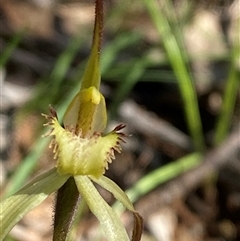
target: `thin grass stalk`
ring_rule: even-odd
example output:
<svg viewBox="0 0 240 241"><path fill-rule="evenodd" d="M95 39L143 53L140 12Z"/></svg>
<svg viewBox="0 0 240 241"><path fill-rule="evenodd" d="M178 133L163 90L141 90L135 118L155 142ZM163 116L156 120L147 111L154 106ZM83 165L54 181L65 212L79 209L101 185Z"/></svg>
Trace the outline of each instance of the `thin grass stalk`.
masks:
<svg viewBox="0 0 240 241"><path fill-rule="evenodd" d="M215 132L214 143L216 145L220 144L225 138L226 137L229 130L231 124L231 120L233 116L236 100L240 85L240 75L239 71L236 66L239 50L237 46L237 45L233 48L232 53L232 58L229 75L227 80L224 94L223 99L222 108L219 117L217 121Z"/></svg>
<svg viewBox="0 0 240 241"><path fill-rule="evenodd" d="M152 20L155 25L160 36L168 57L178 81L180 90L182 97L184 105L185 113L187 124L195 145L195 149L202 152L205 148L201 119L198 104L196 92L190 72L186 63L186 57L183 51L184 48L178 40L179 38L174 35L174 31L172 30L168 20L161 9L159 7L157 1L153 0L143 0L150 15Z"/></svg>

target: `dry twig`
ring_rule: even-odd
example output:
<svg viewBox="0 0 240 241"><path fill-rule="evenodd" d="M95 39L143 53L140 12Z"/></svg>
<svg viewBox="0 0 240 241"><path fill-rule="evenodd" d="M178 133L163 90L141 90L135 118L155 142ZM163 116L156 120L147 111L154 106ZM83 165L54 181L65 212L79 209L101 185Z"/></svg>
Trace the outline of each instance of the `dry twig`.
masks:
<svg viewBox="0 0 240 241"><path fill-rule="evenodd" d="M150 113L137 105L132 100L127 100L120 106L119 113L121 117L131 128L143 133L156 137L158 140L166 142L174 145L188 151L192 150L193 146L192 142L188 136L183 133L175 127L163 120L158 117L152 113Z"/></svg>
<svg viewBox="0 0 240 241"><path fill-rule="evenodd" d="M232 132L226 140L219 146L213 150L209 151L204 157L201 164L196 168L178 177L167 184L159 190L159 189L141 199L137 204L138 210L141 210L141 215L145 218L153 213L156 209L160 207L171 203L175 200L181 199L188 193L201 183L205 178L209 177L212 173L217 172L221 169L220 168L227 164L229 165L236 157L240 160L240 124ZM153 202L148 200L157 200L153 206Z"/></svg>

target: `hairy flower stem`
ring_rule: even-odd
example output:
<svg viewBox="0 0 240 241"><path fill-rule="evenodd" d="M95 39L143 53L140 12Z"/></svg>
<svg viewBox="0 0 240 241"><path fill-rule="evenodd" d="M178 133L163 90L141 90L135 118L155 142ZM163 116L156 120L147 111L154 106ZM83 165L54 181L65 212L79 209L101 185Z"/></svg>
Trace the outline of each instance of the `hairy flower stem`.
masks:
<svg viewBox="0 0 240 241"><path fill-rule="evenodd" d="M58 190L56 198L54 220L54 226L53 241L65 241L70 233L72 224L73 222L78 209L80 200L80 196L73 177L70 177L66 183Z"/></svg>
<svg viewBox="0 0 240 241"><path fill-rule="evenodd" d="M74 220L77 209L80 199L80 195L77 189L75 182L73 178L69 178L69 180L58 190L56 200L55 207L54 222L53 241L63 241L67 240L72 224ZM90 86L94 86L99 90L100 83L100 69L99 71L100 54L102 38L103 22L103 0L96 0L95 5L95 19L93 39L92 44L91 53L85 72L83 76L81 89L89 88ZM96 57L96 52L98 53L97 58ZM96 80L95 76L99 76ZM83 134L85 131L83 128Z"/></svg>

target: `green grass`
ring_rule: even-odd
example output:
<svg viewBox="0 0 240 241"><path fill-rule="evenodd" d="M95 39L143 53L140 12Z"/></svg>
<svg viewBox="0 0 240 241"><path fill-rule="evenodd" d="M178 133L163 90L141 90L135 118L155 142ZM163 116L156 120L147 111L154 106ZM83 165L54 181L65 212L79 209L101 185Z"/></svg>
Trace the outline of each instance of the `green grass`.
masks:
<svg viewBox="0 0 240 241"><path fill-rule="evenodd" d="M64 101L65 95L67 98L66 90L69 86L66 82L72 83L69 79L65 79L67 74L70 69L72 63L81 46L86 42L86 37L82 37L82 35L78 34L73 36L66 48L60 55L57 59L49 76L44 76L40 79L39 83L36 87L33 100L27 104L26 108L29 112L35 109L46 110L46 108L49 104L53 104Z"/></svg>
<svg viewBox="0 0 240 241"><path fill-rule="evenodd" d="M16 48L17 48L18 44L20 43L26 32L25 30L20 30L22 31L17 32L12 38L5 49L2 52L0 56L0 68L5 66Z"/></svg>
<svg viewBox="0 0 240 241"><path fill-rule="evenodd" d="M216 124L214 140L214 144L217 145L221 143L226 137L229 131L231 124L231 120L233 116L237 95L239 93L240 81L240 72L236 65L237 65L237 61L239 61L240 55L240 46L238 41L236 41L233 47L231 56L230 69L228 77L226 81L224 90L222 108Z"/></svg>
<svg viewBox="0 0 240 241"><path fill-rule="evenodd" d="M177 35L173 29L172 29L168 19L156 1L152 0L143 0L143 1L160 36L164 47L171 65L178 81L179 87L184 104L184 106L187 124L195 145L196 150L202 152L205 148L201 120L198 105L196 92L194 86L193 80L187 65L187 59L183 44L181 40L180 29ZM176 10L172 9L168 10L173 12ZM173 24L178 25L176 20ZM168 1L165 2L168 3Z"/></svg>

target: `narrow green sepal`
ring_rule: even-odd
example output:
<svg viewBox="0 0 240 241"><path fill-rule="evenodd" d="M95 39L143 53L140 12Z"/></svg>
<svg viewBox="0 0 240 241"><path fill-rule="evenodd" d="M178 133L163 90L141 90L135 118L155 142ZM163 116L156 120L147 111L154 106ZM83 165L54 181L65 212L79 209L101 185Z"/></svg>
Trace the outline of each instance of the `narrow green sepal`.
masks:
<svg viewBox="0 0 240 241"><path fill-rule="evenodd" d="M90 179L91 179L99 185L113 194L115 198L123 204L127 209L133 213L134 219L134 223L132 237L131 241L140 241L143 229L143 220L141 216L136 212L130 200L124 191L114 182L110 179L105 176L100 177L102 178L96 179L95 177L91 176L90 175Z"/></svg>
<svg viewBox="0 0 240 241"><path fill-rule="evenodd" d="M91 211L97 218L99 221L104 232L108 239L108 241L128 241L130 240L122 223L120 219L116 213L106 202L99 193L88 176L75 176L76 186L77 184L78 189L81 194L83 199L85 200Z"/></svg>
<svg viewBox="0 0 240 241"><path fill-rule="evenodd" d="M81 90L88 88L92 86L96 87L96 89L99 89L101 76L100 75L100 52L102 39L103 21L103 0L96 0L95 11L95 21L93 39L91 50L91 52L82 80Z"/></svg>
<svg viewBox="0 0 240 241"><path fill-rule="evenodd" d="M59 175L55 167L47 172L41 175L36 178L15 194L2 201L0 204L0 221L1 219L0 226L0 240L4 239L8 233L22 217L35 207L45 200L50 194L54 192L58 189L66 182L70 175Z"/></svg>
<svg viewBox="0 0 240 241"><path fill-rule="evenodd" d="M77 135L81 134L81 136L91 136L95 132L101 132L105 129L107 121L107 113L106 108L105 99L101 93L93 86L88 88L80 91L74 98L70 104L64 116L63 121L65 129L73 131Z"/></svg>

